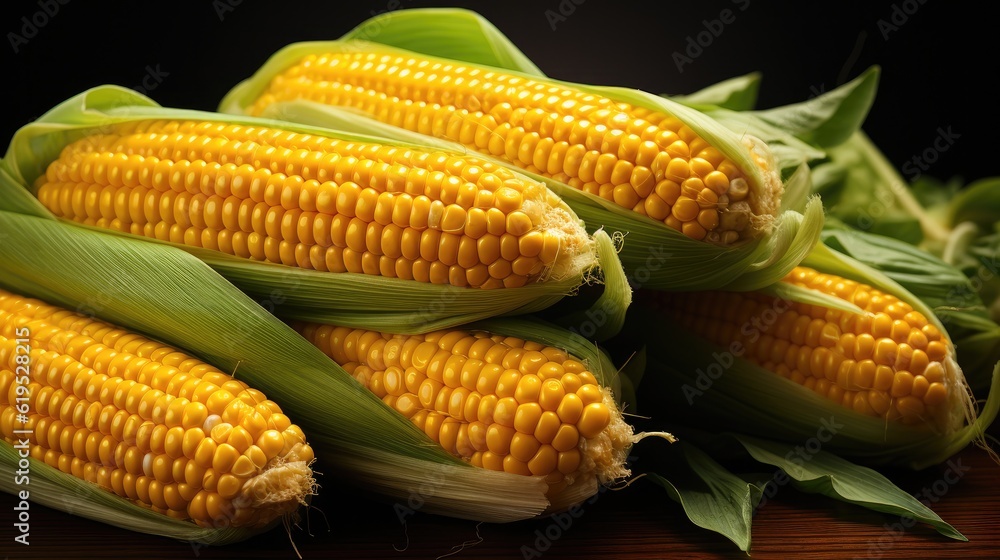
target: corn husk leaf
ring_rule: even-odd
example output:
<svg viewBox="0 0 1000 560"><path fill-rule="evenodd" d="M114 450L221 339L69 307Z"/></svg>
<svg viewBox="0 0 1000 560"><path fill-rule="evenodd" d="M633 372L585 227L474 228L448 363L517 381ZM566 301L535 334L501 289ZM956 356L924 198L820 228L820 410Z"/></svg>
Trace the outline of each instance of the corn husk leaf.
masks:
<svg viewBox="0 0 1000 560"><path fill-rule="evenodd" d="M890 515L906 517L928 524L944 536L963 541L967 539L928 507L873 469L855 464L825 450L825 443L814 437L820 445L791 444L735 433L709 434L696 430L682 433L683 440L672 447L668 456L669 464L662 473L648 472L644 476L667 491L671 498L680 503L693 523L726 536L746 552L750 550L752 521L755 510L764 506L763 495L772 496L766 489L768 484L789 484L798 491L826 496L833 499ZM763 467L778 467L769 474L732 472L734 466L743 469L754 468L746 463L747 458ZM830 423L833 433L821 432L822 437L836 437L837 423ZM779 478L779 471L788 478Z"/></svg>
<svg viewBox="0 0 1000 560"><path fill-rule="evenodd" d="M968 541L962 534L913 496L899 488L883 475L872 469L855 464L821 448L814 452L812 448L803 448L799 445L781 443L734 433L733 438L758 462L776 467L789 476L792 486L803 492L820 494L841 501L895 516L904 516L930 525L942 535L958 540Z"/></svg>
<svg viewBox="0 0 1000 560"><path fill-rule="evenodd" d="M400 328L409 332L425 332L498 315L528 313L541 310L574 293L583 284L601 281L596 267L578 270L564 278L553 278L514 289L477 290L350 273L328 273L248 260L216 251L141 238L146 243L180 248L196 256L282 317L379 328ZM107 86L86 91L66 101L16 133L0 166L0 209L52 218L51 214L31 195L31 186L66 144L96 130L121 122L155 118L187 119L261 124L300 132L325 134L339 138L385 143L386 139L339 131L335 132L286 122L159 107L149 99L131 90ZM615 251L602 251L603 269L617 275L621 269ZM627 294L617 294L607 300L608 305L625 301ZM393 141L400 146L424 147L404 141Z"/></svg>
<svg viewBox="0 0 1000 560"><path fill-rule="evenodd" d="M1000 177L989 177L972 182L960 190L951 200L948 206L948 215L947 220L950 226L954 227L967 222L974 224L986 232L993 232L1000 221Z"/></svg>
<svg viewBox="0 0 1000 560"><path fill-rule="evenodd" d="M750 551L752 518L754 511L761 499L763 488L732 473L707 454L688 442L683 441L677 444L683 463L679 460L666 474L648 473L645 477L665 489L670 497L681 505L689 519L697 526L722 534L745 552Z"/></svg>
<svg viewBox="0 0 1000 560"><path fill-rule="evenodd" d="M727 79L692 93L683 95L673 95L665 94L664 96L693 107L714 107L736 111L750 111L756 106L762 75L758 72L752 72L747 74Z"/></svg>
<svg viewBox="0 0 1000 560"><path fill-rule="evenodd" d="M379 495L405 501L420 487L422 511L485 521L510 521L536 516L548 507L543 480L475 468L449 455L401 415L393 411L307 341L194 256L182 250L64 224L54 220L0 211L0 285L13 291L86 313L186 350L261 391L277 403L290 418L303 429L319 460L314 470L331 477L343 477ZM421 486L432 476L430 489Z"/></svg>
<svg viewBox="0 0 1000 560"><path fill-rule="evenodd" d="M822 148L828 148L843 143L860 128L867 116L874 100L880 75L880 67L872 66L856 78L828 92L823 93L803 102L753 112L758 118L794 135L812 145Z"/></svg>
<svg viewBox="0 0 1000 560"><path fill-rule="evenodd" d="M342 38L377 42L407 50L420 50L429 54L447 57L447 53L462 52L466 60L477 64L517 70L526 74L543 76L542 71L490 22L479 14L469 10L453 8L428 8L399 10L372 17L345 34ZM428 25L428 17L434 20L435 25ZM476 37L477 41L469 41L469 36Z"/></svg>
<svg viewBox="0 0 1000 560"><path fill-rule="evenodd" d="M604 272L603 289L596 298L579 295L566 299L547 309L535 314L583 336L587 339L600 342L608 340L619 333L623 327L632 298L632 288L623 268ZM595 235L599 255L620 251L621 237L616 241L605 235ZM605 262L612 258L606 257Z"/></svg>
<svg viewBox="0 0 1000 560"><path fill-rule="evenodd" d="M984 303L988 307L990 316L994 322L1000 324L1000 224L997 225L997 233L981 236L969 244L965 255L955 263L970 279Z"/></svg>
<svg viewBox="0 0 1000 560"><path fill-rule="evenodd" d="M758 291L772 297L835 309L854 314L864 314L864 311L852 303L828 294L789 283L780 282L764 288Z"/></svg>
<svg viewBox="0 0 1000 560"><path fill-rule="evenodd" d="M796 137L791 133L760 119L752 112L746 111L740 112L716 108L707 112L718 122L737 133L747 133L761 139L766 143L776 159L778 167L784 170L824 158L825 152Z"/></svg>
<svg viewBox="0 0 1000 560"><path fill-rule="evenodd" d="M863 131L858 130L845 142L827 150L829 161L843 169L842 181L829 184L814 184L824 199L824 203L829 213L851 227L903 240L915 245L926 244L940 247L946 242L950 233L939 220L925 209L909 189L907 183L879 149Z"/></svg>
<svg viewBox="0 0 1000 560"><path fill-rule="evenodd" d="M792 259L779 259L777 255L801 256L814 244L823 216L819 210L810 208L806 213L784 212L779 216L770 232L757 239L736 247L723 248L691 239L657 221L650 219L598 197L531 173L521 171L530 177L543 181L570 205L590 231L605 230L613 236L618 232L626 236L619 257L629 276L648 288L678 290L728 286L732 289L754 289L776 281L788 272ZM434 58L479 64L465 52L499 49L520 53L509 41L498 42L492 33L483 34L478 27L465 25L449 29L454 18L470 17L454 10L406 9L408 26L447 29L447 35L463 33L462 41L444 43L433 40L429 33L405 39L407 51L395 48L403 39L393 38L391 44L366 45L352 36L333 41L295 43L281 49L268 58L252 77L235 86L220 103L220 112L243 114L264 90L274 76L307 54L325 52L350 52L363 47L389 53L419 52ZM632 89L568 83L549 79L554 82L676 116L708 142L724 153L749 174L749 181L756 189L767 182L743 142L743 136L703 113L675 101ZM272 104L265 114L271 117L354 131L365 130L392 138L413 140L413 133L374 123L375 119L362 115L357 111L305 101L292 101ZM541 76L516 64L499 66L512 74L536 78ZM392 20L387 13L370 19L363 26ZM385 37L380 34L366 39L380 43ZM497 55L495 62L500 63L504 57Z"/></svg>
<svg viewBox="0 0 1000 560"><path fill-rule="evenodd" d="M693 96L675 96L670 98L691 106L709 115L739 134L747 133L752 134L767 143L781 168L785 169L808 163L816 164L826 158L825 149L841 144L860 128L869 111L875 96L880 69L874 65L856 78L828 92L822 93L806 101L764 110L753 110L752 106L739 108L725 105L718 106L711 104L713 87L707 88L708 96L698 92ZM724 91L741 86L748 87L744 80L734 79L716 85Z"/></svg>

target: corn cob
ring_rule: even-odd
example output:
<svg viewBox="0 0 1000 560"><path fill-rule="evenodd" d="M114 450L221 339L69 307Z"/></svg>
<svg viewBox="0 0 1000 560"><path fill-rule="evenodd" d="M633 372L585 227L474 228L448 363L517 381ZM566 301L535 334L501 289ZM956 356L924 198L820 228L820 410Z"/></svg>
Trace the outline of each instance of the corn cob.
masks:
<svg viewBox="0 0 1000 560"><path fill-rule="evenodd" d="M243 110L252 115L263 114L270 106L289 101L302 100L359 110L378 120L411 131L461 143L469 148L564 184L663 223L693 239L728 246L751 239L768 230L778 210L781 185L769 153L759 141L745 136L741 148L750 154L743 165L757 165L754 174L674 115L619 101L566 84L461 62L434 58L359 41L344 49L310 53L289 62Z"/></svg>
<svg viewBox="0 0 1000 560"><path fill-rule="evenodd" d="M293 327L388 405L406 417L450 453L480 468L545 478L551 497L578 483L599 482L605 484L629 474L623 463L629 447L642 436L634 436L631 427L624 421L609 389L602 386L585 364L560 349L529 340L474 330L443 330L420 335L402 335L313 323L293 323Z"/></svg>
<svg viewBox="0 0 1000 560"><path fill-rule="evenodd" d="M89 225L283 265L323 271L355 273L482 289L509 287L576 274L582 262L593 258L590 238L557 197L545 187L484 160L438 152L342 140L273 128L205 121L151 120L121 123L68 144L36 183L38 200L56 216Z"/></svg>
<svg viewBox="0 0 1000 560"><path fill-rule="evenodd" d="M682 327L724 348L735 349L737 355L853 411L888 422L928 426L943 433L957 429L965 417L960 412L966 396L948 336L905 301L862 283L799 265L782 282L819 291L854 304L864 312L857 314L816 304L785 301L768 294L749 292L646 293L642 300Z"/></svg>
<svg viewBox="0 0 1000 560"><path fill-rule="evenodd" d="M203 527L244 527L258 530L295 511L315 489L311 468L313 452L301 430L264 394L184 352L87 316L0 289L0 432L8 444L26 438L20 430L29 430L30 456L79 479L87 480L123 498L179 520L189 520Z"/></svg>

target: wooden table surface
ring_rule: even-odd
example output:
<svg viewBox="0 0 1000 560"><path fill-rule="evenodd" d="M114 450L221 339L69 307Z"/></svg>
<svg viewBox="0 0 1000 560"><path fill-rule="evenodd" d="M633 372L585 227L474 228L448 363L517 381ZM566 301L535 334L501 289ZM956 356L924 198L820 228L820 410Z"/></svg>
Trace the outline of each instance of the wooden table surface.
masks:
<svg viewBox="0 0 1000 560"><path fill-rule="evenodd" d="M729 540L693 525L663 491L651 484L636 484L619 491L604 492L566 528L556 530L551 517L507 524L487 524L417 513L403 527L390 505L360 494L349 485L325 481L304 522L290 534L304 559L333 558L380 558L384 559L439 558L747 558ZM1000 468L979 449L970 447L952 459L965 473L931 505L935 512L969 538L969 543L951 540L920 524L901 532L890 529L900 519L783 486L756 514L753 524L752 558L1000 558ZM298 558L286 532L280 528L237 544L221 547L199 547L183 542L126 531L32 504L29 547L15 543L11 518L12 496L0 493L0 550L7 559L37 558L56 559L262 558L291 559ZM915 495L942 478L947 467L943 465L920 472L884 472L904 490ZM546 532L555 539L539 540Z"/></svg>

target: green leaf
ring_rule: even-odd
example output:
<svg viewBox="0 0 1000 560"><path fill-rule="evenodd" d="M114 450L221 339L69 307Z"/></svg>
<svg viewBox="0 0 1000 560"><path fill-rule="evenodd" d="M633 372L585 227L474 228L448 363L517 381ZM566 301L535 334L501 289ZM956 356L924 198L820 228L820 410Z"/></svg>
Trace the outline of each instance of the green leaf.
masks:
<svg viewBox="0 0 1000 560"><path fill-rule="evenodd" d="M773 153L780 169L796 167L801 164L821 159L826 156L824 152L786 130L762 119L753 111L743 111L739 112L718 108L706 109L705 113L736 134L750 134L764 141Z"/></svg>
<svg viewBox="0 0 1000 560"><path fill-rule="evenodd" d="M345 34L341 39L371 41L429 55L512 70L536 76L545 76L513 43L488 20L474 11L458 8L412 8L403 10L389 11L372 17Z"/></svg>
<svg viewBox="0 0 1000 560"><path fill-rule="evenodd" d="M792 210L798 212L804 212L811 196L811 186L812 174L808 165L803 162L790 173L784 180L785 186L781 201L781 211Z"/></svg>
<svg viewBox="0 0 1000 560"><path fill-rule="evenodd" d="M836 437L836 433L822 432L805 444L793 445L736 434L732 435L750 454L757 461L780 468L790 479L793 486L801 491L818 494L887 514L914 519L930 525L943 535L957 540L968 541L963 535L913 496L903 491L884 476L869 468L857 465L822 449L823 441L820 437ZM812 449L814 439L817 450Z"/></svg>
<svg viewBox="0 0 1000 560"><path fill-rule="evenodd" d="M830 214L856 229L873 232L910 242L933 246L944 245L951 233L941 220L921 204L898 171L879 149L863 131L857 130L847 141L826 150L830 161L839 166L845 173L842 181L837 188L830 188L829 184L824 185L823 195L824 206ZM920 239L914 241L915 225L919 227Z"/></svg>
<svg viewBox="0 0 1000 560"><path fill-rule="evenodd" d="M715 107L738 111L748 111L753 109L757 101L761 77L760 72L754 72L727 79L690 94L669 96L672 100L697 108Z"/></svg>
<svg viewBox="0 0 1000 560"><path fill-rule="evenodd" d="M746 553L751 548L751 529L753 513L762 496L762 488L731 473L705 453L687 442L678 442L687 468L673 468L666 477L652 472L645 476L666 490L672 499L680 503L689 519L697 526L722 534Z"/></svg>
<svg viewBox="0 0 1000 560"><path fill-rule="evenodd" d="M879 67L873 66L853 80L833 90L803 102L754 112L759 118L816 146L825 148L835 146L845 141L859 129L867 116L875 96L880 72Z"/></svg>
<svg viewBox="0 0 1000 560"><path fill-rule="evenodd" d="M961 190L950 200L948 221L953 227L963 222L972 222L986 232L991 232L1000 222L1000 177L990 177L973 182Z"/></svg>

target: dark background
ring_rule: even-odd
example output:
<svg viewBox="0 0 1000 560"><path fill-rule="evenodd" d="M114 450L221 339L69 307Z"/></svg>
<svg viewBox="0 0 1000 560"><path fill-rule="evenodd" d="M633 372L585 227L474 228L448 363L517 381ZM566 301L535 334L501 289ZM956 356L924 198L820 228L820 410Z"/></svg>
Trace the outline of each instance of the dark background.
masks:
<svg viewBox="0 0 1000 560"><path fill-rule="evenodd" d="M996 83L1000 70L995 43L996 24L982 6L968 7L936 0L768 3L758 0L715 0L703 2L625 2L610 0L543 0L532 2L425 2L417 0L378 0L350 2L264 2L244 0L185 2L86 2L82 0L19 0L0 7L0 27L5 35L2 53L6 97L1 134L5 143L15 130L56 104L86 88L109 82L135 88L149 75L159 75L147 93L162 105L211 110L232 86L248 76L274 52L292 41L335 39L373 14L390 8L459 5L475 9L487 17L551 77L584 83L628 86L659 93L688 93L723 79L754 71L763 73L759 107L763 108L804 100L852 78L874 63L883 67L879 96L864 127L897 167L931 147L943 129L959 137L926 171L932 177L973 179L995 175ZM736 18L692 61L679 70L671 55L679 53L725 9L733 10ZM45 22L32 34L22 18ZM43 12L46 5L59 11L50 17Z"/></svg>
<svg viewBox="0 0 1000 560"><path fill-rule="evenodd" d="M801 101L850 79L875 63L883 68L879 95L864 127L897 167L931 147L941 128L961 136L927 171L932 176L974 179L996 175L997 79L1000 73L995 20L979 5L965 8L940 0L766 3L761 0L686 2L627 2L605 0L541 0L534 2L429 2L397 0L402 7L462 5L483 13L551 77L584 83L627 86L660 93L688 93L727 78L755 71L762 72L761 108ZM6 0L0 7L0 59L4 94L0 142L56 104L90 87L112 83L135 88L153 71L163 77L147 93L162 105L211 110L231 87L254 72L271 53L294 41L335 39L372 15L398 3L394 0L343 2L272 2L228 0L189 2L99 2L79 0ZM550 522L545 519L495 527L423 515L401 529L391 506L351 498L351 489L333 480L318 500L314 538L299 530L295 538L306 558L428 558L451 554L464 539L469 548L462 557L515 558ZM589 553L606 557L653 558L672 550L689 557L747 558L722 537L695 528L661 492L639 486L635 492L609 492L545 558L579 558ZM887 536L882 524L895 521L866 510L811 498L786 489L754 519L754 558L862 556ZM280 529L233 548L193 549L190 545L122 531L32 505L33 546L12 557L195 558L294 558ZM973 548L941 538L922 525L892 544L885 557L985 557L996 552L995 467L982 457L970 475L933 509L971 538ZM737 10L746 5L701 54L679 71L672 58L725 9ZM938 479L938 471L897 479L902 488L914 493ZM23 22L44 13L43 5L59 9L28 38ZM13 528L5 521L0 529L0 550L7 554ZM9 511L10 498L1 498L0 509ZM347 522L334 516L349 511ZM547 11L564 18L550 21Z"/></svg>

